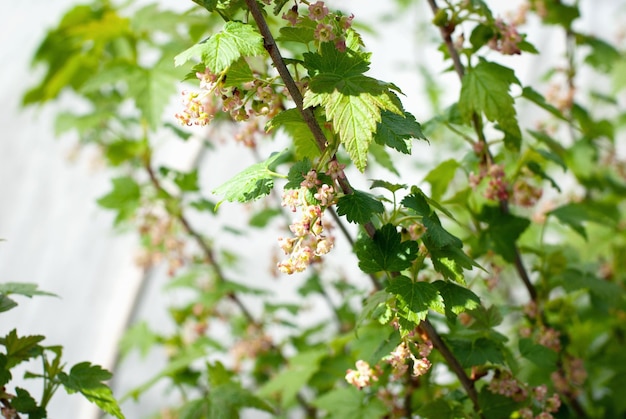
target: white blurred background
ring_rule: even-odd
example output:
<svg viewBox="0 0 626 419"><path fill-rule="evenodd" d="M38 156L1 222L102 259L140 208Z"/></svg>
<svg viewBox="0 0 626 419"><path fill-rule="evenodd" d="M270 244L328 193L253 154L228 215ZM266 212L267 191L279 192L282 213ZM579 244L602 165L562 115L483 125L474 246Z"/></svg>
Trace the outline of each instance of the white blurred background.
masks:
<svg viewBox="0 0 626 419"><path fill-rule="evenodd" d="M0 316L0 336L17 327L19 335L44 334L48 345L62 344L65 348L64 357L68 365L87 360L109 368L114 366L118 341L131 317L136 300L140 302L136 318L148 319L153 328L166 321L165 306L169 301L161 291L164 275L155 274L148 277L133 263L138 245L135 235L112 230L113 215L96 206L95 200L109 191L112 173L101 165L97 151L87 148L77 153L76 139L69 136L55 140L53 128L54 105L38 109L20 109L21 94L37 80L42 68L30 68L31 56L49 28L55 25L65 11L79 2L71 0L23 0L19 2L4 0L0 3L0 98L0 239L0 282L34 282L42 289L57 294L60 298L36 297L32 300L16 297L21 306ZM428 116L430 109L419 105L425 102L424 86L417 72L418 65L428 67L451 93L457 91L458 81L454 74L441 74L445 67L442 58L418 24L431 17L425 1L420 3L421 13L394 16L394 1L329 1L328 4L356 14L355 20L373 24L379 34L364 33L366 46L374 52L371 76L397 84L404 91L406 108L420 120ZM533 31L531 23L528 40L546 55L539 57L513 57L505 62L514 67L523 83L536 81L547 67L562 57L564 42L562 36L548 30ZM607 16L623 16L626 2L617 0L587 0L581 2L584 19L578 22L578 28L614 41L618 25L606 25ZM165 359L154 353L147 363L132 359L122 364L114 383L117 396L151 377ZM68 396L60 389L49 408L50 418L98 418L98 412L78 395ZM138 403L126 402L123 409L128 418L139 418L158 409L164 388L158 386ZM496 15L515 10L520 1L489 1ZM189 158L189 148L169 146L167 154L183 161ZM163 0L159 4L180 9L191 5L191 1ZM425 145L415 148L415 158L427 162L430 149ZM250 256L249 270L267 269L267 262ZM227 170L231 162L222 156L212 167ZM233 160L241 164L240 148L229 147ZM282 278L269 285L279 289L292 279ZM145 289L139 286L145 278L149 280ZM455 97L448 95L445 104L452 102ZM30 386L36 396L41 388Z"/></svg>

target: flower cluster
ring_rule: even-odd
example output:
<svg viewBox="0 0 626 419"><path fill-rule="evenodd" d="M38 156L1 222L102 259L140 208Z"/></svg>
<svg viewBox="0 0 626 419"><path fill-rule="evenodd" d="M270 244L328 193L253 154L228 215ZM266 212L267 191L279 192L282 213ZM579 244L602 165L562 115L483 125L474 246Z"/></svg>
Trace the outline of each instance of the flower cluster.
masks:
<svg viewBox="0 0 626 419"><path fill-rule="evenodd" d="M164 212L153 210L147 210L139 213L137 216L138 229L141 235L144 246L142 250L135 258L135 263L142 268L149 268L163 261L167 261L168 273L172 277L185 263L185 243L177 234L175 221L168 215Z"/></svg>
<svg viewBox="0 0 626 419"><path fill-rule="evenodd" d="M411 363L412 375L416 377L426 374L432 365L428 357L433 349L433 345L431 341L426 339L421 342L414 343L415 347L415 351L420 357L415 356L409 347L408 343L404 341L393 350L390 354L382 358L392 366L392 379L399 380L405 375Z"/></svg>
<svg viewBox="0 0 626 419"><path fill-rule="evenodd" d="M272 84L258 79L245 83L239 86L225 85L225 76L212 73L208 68L203 72L197 72L195 76L199 79L200 92L182 91L184 109L175 115L180 124L189 126L193 125L206 126L212 121L219 110L229 115L232 120L238 122L248 121L245 126L234 138L250 147L256 145L255 134L264 132L261 127L265 124L258 122L259 117L271 118L280 112L283 108L283 95L279 94Z"/></svg>
<svg viewBox="0 0 626 419"><path fill-rule="evenodd" d="M347 31L351 28L354 15L347 16L330 13L328 9L323 1L318 1L309 5L308 10L308 16L304 17L300 17L297 5L295 5L288 11L282 15L282 18L288 21L290 25L295 26L304 19L308 19L316 24L314 35L315 40L319 42L334 42L337 49L344 52L346 48L346 37Z"/></svg>
<svg viewBox="0 0 626 419"><path fill-rule="evenodd" d="M373 381L378 381L378 377L375 372L368 363L362 360L358 360L356 363L356 370L348 369L346 372L345 380L350 384L360 389L369 386Z"/></svg>
<svg viewBox="0 0 626 419"><path fill-rule="evenodd" d="M323 234L328 230L328 226L323 219L324 210L335 203L336 197L335 186L322 183L315 170L311 170L304 177L299 189L286 189L283 195L282 204L293 212L300 212L300 219L288 226L295 237L279 238L279 244L284 253L290 257L278 264L279 271L288 274L304 271L309 265L319 260L320 256L326 254L332 249L334 242L334 236Z"/></svg>
<svg viewBox="0 0 626 419"><path fill-rule="evenodd" d="M541 410L536 416L533 412L533 410L530 406L519 410L519 416L523 419L549 419L553 418L552 413L557 412L561 405L561 401L559 395L555 393L550 397L547 397L548 390L546 385L541 385L534 388L531 391L533 403Z"/></svg>
<svg viewBox="0 0 626 419"><path fill-rule="evenodd" d="M514 24L508 24L498 17L495 22L495 26L496 32L493 38L487 43L490 48L500 52L505 55L510 55L521 54L521 51L518 45L523 39L518 32Z"/></svg>
<svg viewBox="0 0 626 419"><path fill-rule="evenodd" d="M507 201L509 198L509 185L505 178L505 174L503 166L496 164L491 164L488 169L482 168L479 174L475 174L474 172L470 173L469 178L469 186L474 189L477 188L484 178L488 178L489 182L484 192L485 199L499 201Z"/></svg>
<svg viewBox="0 0 626 419"><path fill-rule="evenodd" d="M507 371L497 371L495 377L489 382L488 389L495 394L499 394L512 399L515 401L520 402L526 399L528 395L528 393L525 387Z"/></svg>

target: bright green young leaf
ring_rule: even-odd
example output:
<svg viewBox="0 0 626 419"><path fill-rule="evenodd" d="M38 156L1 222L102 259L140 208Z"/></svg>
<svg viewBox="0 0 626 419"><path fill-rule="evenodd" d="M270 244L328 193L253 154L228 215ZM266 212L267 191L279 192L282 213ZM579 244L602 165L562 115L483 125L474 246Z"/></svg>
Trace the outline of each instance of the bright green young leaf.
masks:
<svg viewBox="0 0 626 419"><path fill-rule="evenodd" d="M520 338L518 345L521 356L527 359L542 369L552 371L556 370L557 366L558 354L553 350L543 345L536 343L531 339L527 338Z"/></svg>
<svg viewBox="0 0 626 419"><path fill-rule="evenodd" d="M121 354L122 356L126 356L133 349L137 348L141 356L145 357L156 343L158 342L159 336L151 330L145 321L141 321L130 327L126 332L121 340L119 345Z"/></svg>
<svg viewBox="0 0 626 419"><path fill-rule="evenodd" d="M6 349L6 362L7 368L11 368L22 362L38 355L42 352L39 343L45 339L45 336L37 335L18 337L16 329L14 329L8 333L0 344L4 345Z"/></svg>
<svg viewBox="0 0 626 419"><path fill-rule="evenodd" d="M93 365L88 362L83 362L73 366L70 371L69 375L63 372L58 375L59 380L68 393L80 392L86 399L95 404L105 412L120 419L125 419L116 400L113 395L111 390L104 382L111 378L111 373L97 365Z"/></svg>
<svg viewBox="0 0 626 419"><path fill-rule="evenodd" d="M414 116L407 112L402 115L385 110L381 112L381 120L377 125L376 131L374 137L374 141L381 145L386 145L399 151L406 154L410 154L411 150L411 139L418 139L427 140L422 131L421 126L416 120Z"/></svg>
<svg viewBox="0 0 626 419"><path fill-rule="evenodd" d="M394 86L363 75L369 66L364 57L351 51L341 52L328 42L321 45L321 55L316 53L306 53L304 63L312 76L309 85L310 89L304 93L304 107L322 106L328 120L332 122L340 140L358 169L363 171L366 165L369 148L381 118L381 112L385 110L399 114L403 114L399 100L391 91Z"/></svg>
<svg viewBox="0 0 626 419"><path fill-rule="evenodd" d="M238 174L220 186L213 190L213 194L222 195L223 199L216 204L216 209L225 201L233 202L237 201L242 203L257 199L265 195L269 194L273 186L274 180L277 174L270 169L279 159L283 157L286 151L278 153L274 153L266 160L262 162L254 164Z"/></svg>
<svg viewBox="0 0 626 419"><path fill-rule="evenodd" d="M453 320L460 313L477 308L480 304L480 300L478 296L470 290L464 287L445 281L438 280L432 283L442 297L446 316L449 320Z"/></svg>
<svg viewBox="0 0 626 419"><path fill-rule="evenodd" d="M373 215L385 212L384 211L384 207L382 203L371 195L361 191L355 190L353 194L345 195L340 198L337 203L337 214L341 216L345 215L347 220L352 223L360 224L364 224L370 221Z"/></svg>
<svg viewBox="0 0 626 419"><path fill-rule="evenodd" d="M106 195L98 199L97 203L104 208L115 210L117 210L116 224L131 216L139 206L140 194L141 196L140 188L133 178L125 176L112 179L113 186L113 190Z"/></svg>
<svg viewBox="0 0 626 419"><path fill-rule="evenodd" d="M209 394L209 417L217 419L228 419L238 417L238 412L244 408L252 408L270 413L274 413L272 407L267 403L249 391L243 388L238 383L230 382L214 387L212 387Z"/></svg>
<svg viewBox="0 0 626 419"><path fill-rule="evenodd" d="M254 80L254 76L250 67L246 60L242 57L236 61L232 64L231 64L226 73L226 78L224 81L224 86L228 87L233 86L237 86Z"/></svg>
<svg viewBox="0 0 626 419"><path fill-rule="evenodd" d="M321 362L322 358L328 354L327 349L314 349L305 351L299 353L289 360L289 367L271 379L261 387L258 393L261 397L268 397L274 395L279 395L282 406L287 406L295 400L296 395L300 390L318 370Z"/></svg>
<svg viewBox="0 0 626 419"><path fill-rule="evenodd" d="M434 200L440 200L448 188L449 183L451 182L455 175L456 171L459 167L459 162L453 159L449 159L441 163L435 168L430 171L424 179L427 182L431 184L431 198Z"/></svg>
<svg viewBox="0 0 626 419"><path fill-rule="evenodd" d="M410 278L403 276L399 276L390 280L386 290L396 295L398 299L398 307L400 314L408 320L417 324L426 318L429 308L439 312L444 312L443 300L436 287L432 284L424 282L413 282Z"/></svg>
<svg viewBox="0 0 626 419"><path fill-rule="evenodd" d="M265 53L262 36L258 33L252 25L234 21L229 21L225 25L222 31L213 35L203 42L196 45L181 53L175 57L175 65L179 66L191 59L199 56L201 60L213 73L218 74L225 70L233 63L243 56L252 56L261 55Z"/></svg>
<svg viewBox="0 0 626 419"><path fill-rule="evenodd" d="M292 138L295 150L296 158L301 159L307 158L313 159L319 156L321 152L317 145L315 139L308 126L304 121L300 112L295 107L281 112L269 121L266 128L270 130L281 128Z"/></svg>
<svg viewBox="0 0 626 419"><path fill-rule="evenodd" d="M488 226L481 234L479 238L483 251L491 250L500 255L507 261L513 263L516 256L516 241L531 223L528 219L519 217L508 213L503 213L499 207L485 205L477 218Z"/></svg>
<svg viewBox="0 0 626 419"><path fill-rule="evenodd" d="M447 341L452 351L463 367L468 368L475 366L484 365L489 363L494 364L499 364L504 365L504 357L502 352L500 343L490 339L484 338L480 338L475 340L455 339L451 339Z"/></svg>
<svg viewBox="0 0 626 419"><path fill-rule="evenodd" d="M318 408L326 411L328 419L344 419L348 418L371 419L378 419L384 416L388 411L387 407L377 398L373 398L367 397L366 393L361 392L352 386L332 390L324 394L313 401L312 404Z"/></svg>
<svg viewBox="0 0 626 419"><path fill-rule="evenodd" d="M521 132L518 126L514 101L509 91L511 84L521 84L511 69L492 62L481 60L477 66L468 70L463 78L459 102L459 109L466 122L472 119L473 114L484 114L489 121L497 122L503 131L513 138L517 138L517 143L512 145L518 150Z"/></svg>
<svg viewBox="0 0 626 419"><path fill-rule="evenodd" d="M137 107L141 112L142 116L153 131L159 128L163 122L162 115L172 96L176 91L176 87L180 79L180 73L174 70L169 63L162 62L152 68L134 68L129 78L128 93L135 101Z"/></svg>
<svg viewBox="0 0 626 419"><path fill-rule="evenodd" d="M363 237L356 242L355 249L359 262L359 267L366 273L373 273L382 271L393 272L399 272L411 266L412 261L416 258L418 250L418 244L414 241L401 241L401 235L397 231L395 226L391 224L387 224L377 230L373 238Z"/></svg>
<svg viewBox="0 0 626 419"><path fill-rule="evenodd" d="M429 250L432 264L434 269L446 278L461 284L465 284L465 279L464 270L472 270L474 266L483 269L478 263L464 253L462 249L454 246L446 246L442 248L437 248L433 242L429 237L424 237L423 241L425 245Z"/></svg>
<svg viewBox="0 0 626 419"><path fill-rule="evenodd" d="M21 295L29 298L36 295L51 296L57 297L57 295L49 292L38 290L38 285L33 283L26 283L8 282L6 283L0 283L0 294L8 295L13 294L17 295Z"/></svg>

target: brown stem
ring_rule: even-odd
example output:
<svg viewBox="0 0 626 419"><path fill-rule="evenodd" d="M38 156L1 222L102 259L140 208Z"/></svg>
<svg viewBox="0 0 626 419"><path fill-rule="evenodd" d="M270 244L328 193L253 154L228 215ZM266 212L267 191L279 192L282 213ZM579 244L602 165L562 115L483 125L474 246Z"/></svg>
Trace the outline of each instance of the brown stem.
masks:
<svg viewBox="0 0 626 419"><path fill-rule="evenodd" d="M221 268L216 261L213 250L206 241L192 226L184 214L182 208L179 208L175 216L181 224L183 228L195 241L200 248L206 261L212 268L220 281L225 281L225 277ZM227 296L239 309L246 319L252 325L259 326L259 324L254 318L247 308L235 293L229 292ZM151 164L150 157L146 156L144 164L145 168L153 185L158 191L166 196L171 195L164 189L154 171Z"/></svg>
<svg viewBox="0 0 626 419"><path fill-rule="evenodd" d="M452 39L452 33L454 30L454 26L448 25L439 27L442 38L446 46L456 72L461 81L465 74L465 70L460 58L458 51ZM527 270L521 257L521 253L518 246L514 244L515 262L514 264L519 276L524 284L532 301L537 301L538 295L536 289L530 280ZM484 146L484 157L488 165L493 164L493 156L489 148L484 134L482 121L480 116L476 112L472 116L472 124L479 140ZM500 207L503 214L510 214L507 200L500 200ZM440 10L435 0L427 0L434 15Z"/></svg>
<svg viewBox="0 0 626 419"><path fill-rule="evenodd" d="M327 141L310 108L304 108L302 96L294 80L286 66L269 28L259 7L256 0L245 0L248 8L255 21L264 40L264 45L290 94L303 118L313 135L319 148L323 151L326 147ZM426 319L422 324L433 343L442 354L446 360L454 360L454 364L450 364L454 372L458 377L475 407L478 412L478 403L477 394L473 384L459 363L431 324ZM345 176L341 176L338 180L340 186L345 194L353 194L353 190ZM363 227L370 237L374 236L377 228L369 221Z"/></svg>

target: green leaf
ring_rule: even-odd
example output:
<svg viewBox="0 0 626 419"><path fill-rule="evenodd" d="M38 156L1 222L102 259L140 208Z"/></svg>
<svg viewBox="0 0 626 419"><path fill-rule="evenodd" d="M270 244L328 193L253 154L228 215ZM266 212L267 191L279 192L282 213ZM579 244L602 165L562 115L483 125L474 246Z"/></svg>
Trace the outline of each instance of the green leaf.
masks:
<svg viewBox="0 0 626 419"><path fill-rule="evenodd" d="M180 66L190 59L200 56L201 61L214 73L218 74L225 70L233 63L241 57L261 55L265 53L262 36L258 33L252 25L234 21L229 21L225 25L222 31L213 35L203 42L196 45L181 53L175 57L175 65Z"/></svg>
<svg viewBox="0 0 626 419"><path fill-rule="evenodd" d="M453 418L460 418L465 416L462 407L460 403L447 400L442 397L421 406L416 412L421 417L428 419Z"/></svg>
<svg viewBox="0 0 626 419"><path fill-rule="evenodd" d="M379 398L372 397L368 397L365 392L361 392L354 387L350 386L330 391L322 395L311 403L318 408L327 411L327 418L344 419L348 418L371 419L379 419L389 412L387 408Z"/></svg>
<svg viewBox="0 0 626 419"><path fill-rule="evenodd" d="M10 310L18 305L14 300L10 298L3 294L0 294L0 312L5 312Z"/></svg>
<svg viewBox="0 0 626 419"><path fill-rule="evenodd" d="M616 306L624 299L623 295L623 291L621 287L615 283L598 278L595 274L573 268L568 268L561 274L553 279L555 284L561 284L565 290L569 292L582 289L586 289L600 300L605 302L612 306Z"/></svg>
<svg viewBox="0 0 626 419"><path fill-rule="evenodd" d="M125 176L112 179L113 186L113 190L106 195L98 199L97 203L104 208L117 210L116 224L131 216L139 206L140 194L141 196L140 188L133 178Z"/></svg>
<svg viewBox="0 0 626 419"><path fill-rule="evenodd" d="M545 97L531 87L526 85L522 90L522 97L531 101L536 105L552 114L554 116L564 121L567 121L567 119L560 110L551 105L547 102Z"/></svg>
<svg viewBox="0 0 626 419"><path fill-rule="evenodd" d="M80 392L86 399L95 404L105 412L110 414L120 419L124 418L119 406L113 395L111 390L104 382L112 377L111 373L103 369L97 365L93 365L88 362L83 362L73 366L70 371L69 375L63 372L58 374L58 378L65 388L68 393Z"/></svg>
<svg viewBox="0 0 626 419"><path fill-rule="evenodd" d="M297 27L281 27L279 30L280 35L277 37L277 41L284 42L292 42L301 43L307 45L314 40L315 32L315 27L299 26Z"/></svg>
<svg viewBox="0 0 626 419"><path fill-rule="evenodd" d="M250 218L249 223L250 226L258 228L262 228L266 227L271 220L276 217L282 214L281 210L277 208L265 208L257 212Z"/></svg>
<svg viewBox="0 0 626 419"><path fill-rule="evenodd" d="M384 207L382 203L371 195L365 192L356 190L351 194L342 196L337 203L337 214L341 216L345 215L347 220L352 223L363 224L369 222L374 214L379 214L384 212Z"/></svg>
<svg viewBox="0 0 626 419"><path fill-rule="evenodd" d="M299 189L303 180L305 175L312 169L312 165L309 159L306 158L293 164L290 168L288 174L288 181L284 188L287 189Z"/></svg>
<svg viewBox="0 0 626 419"><path fill-rule="evenodd" d="M371 184L370 189L378 188L382 188L386 189L391 192L394 193L399 190L408 188L406 184L394 184L390 182L382 180L376 179L372 181L372 186Z"/></svg>
<svg viewBox="0 0 626 419"><path fill-rule="evenodd" d="M395 226L391 224L386 224L376 231L373 238L363 237L356 242L355 249L361 270L366 273L373 273L381 271L394 272L398 272L411 266L412 261L416 258L418 250L418 244L414 241L408 241L402 242L400 233L398 233Z"/></svg>
<svg viewBox="0 0 626 419"><path fill-rule="evenodd" d="M37 405L36 400L30 395L28 391L22 388L18 387L16 389L16 397L11 399L11 404L14 409L18 412L23 413L27 413L29 419L43 419L47 417L47 413L45 408Z"/></svg>
<svg viewBox="0 0 626 419"><path fill-rule="evenodd" d="M327 355L328 349L311 349L299 353L290 359L288 368L272 378L260 388L258 394L263 397L267 397L273 395L280 395L281 406L287 406L295 400L297 394L301 389L319 369L321 360Z"/></svg>
<svg viewBox="0 0 626 419"><path fill-rule="evenodd" d="M50 296L59 297L52 293L38 290L38 285L33 283L26 283L8 282L6 283L0 283L0 294L8 295L12 294L21 295L29 298L33 296L38 295Z"/></svg>
<svg viewBox="0 0 626 419"><path fill-rule="evenodd" d="M529 170L543 179L549 181L552 186L555 189L559 192L562 192L555 180L544 171L540 164L533 160L527 162L526 166L527 166Z"/></svg>
<svg viewBox="0 0 626 419"><path fill-rule="evenodd" d="M613 68L614 64L620 57L619 51L612 45L601 39L594 36L585 35L578 33L576 36L576 42L580 45L587 45L591 47L591 51L585 58L585 62L599 71L606 73L610 73Z"/></svg>
<svg viewBox="0 0 626 419"><path fill-rule="evenodd" d="M6 355L2 353L0 353L0 386L5 386L12 379L12 375L10 369L11 368L7 364L8 361Z"/></svg>
<svg viewBox="0 0 626 419"><path fill-rule="evenodd" d="M432 283L442 297L445 308L446 317L451 321L455 319L457 315L463 312L477 308L480 304L480 300L478 296L470 290L464 287L448 282L439 280Z"/></svg>
<svg viewBox="0 0 626 419"><path fill-rule="evenodd" d="M425 195L420 190L414 189L413 193L405 197L401 202L403 206L414 211L414 212L422 217L422 223L426 228L426 232L424 236L430 239L429 245L436 249L442 249L448 246L462 248L462 241L450 233L441 226L441 222L436 214L431 208Z"/></svg>
<svg viewBox="0 0 626 419"><path fill-rule="evenodd" d="M398 309L402 316L408 320L417 324L426 318L429 308L440 312L444 311L443 301L438 292L437 287L432 284L424 282L413 282L410 278L403 276L398 276L390 281L386 289L389 292L395 294L398 298Z"/></svg>
<svg viewBox="0 0 626 419"><path fill-rule="evenodd" d="M243 84L254 80L254 76L250 67L246 60L242 57L230 65L226 73L226 76L224 80L224 87L239 86Z"/></svg>
<svg viewBox="0 0 626 419"><path fill-rule="evenodd" d="M440 200L448 189L448 186L454 177L456 172L460 165L455 159L450 159L441 163L435 168L430 171L424 179L427 182L431 184L431 196L433 200Z"/></svg>
<svg viewBox="0 0 626 419"><path fill-rule="evenodd" d="M406 112L402 115L385 110L381 112L381 120L377 125L376 131L374 137L374 141L381 145L386 145L399 151L406 154L410 154L411 150L411 139L415 138L425 140L427 140L422 131L421 126L410 113Z"/></svg>
<svg viewBox="0 0 626 419"><path fill-rule="evenodd" d="M400 176L400 174L394 165L394 161L391 156L387 151L385 147L376 143L370 143L369 148L369 152L374 159L378 165L388 170L396 176Z"/></svg>
<svg viewBox="0 0 626 419"><path fill-rule="evenodd" d="M483 251L491 250L500 255L507 261L511 263L515 262L516 252L516 241L531 223L528 219L519 217L509 213L503 213L499 207L486 205L482 209L481 213L477 216L478 220L487 224L487 228L483 230L479 238Z"/></svg>
<svg viewBox="0 0 626 419"><path fill-rule="evenodd" d="M239 410L246 408L252 408L271 413L275 413L270 405L249 391L243 388L237 383L229 382L212 388L209 394L210 399L209 410L209 417L212 419L229 419L238 417Z"/></svg>
<svg viewBox="0 0 626 419"><path fill-rule="evenodd" d="M548 212L548 215L554 215L560 222L569 226L586 240L587 239L587 235L584 223L589 222L593 222L611 227L615 226L615 221L607 215L607 212L599 210L588 204L584 203L569 203Z"/></svg>
<svg viewBox="0 0 626 419"><path fill-rule="evenodd" d="M557 367L558 355L555 351L543 345L539 344L528 338L520 338L518 345L521 356L527 359L540 368L549 372L555 371Z"/></svg>
<svg viewBox="0 0 626 419"><path fill-rule="evenodd" d="M137 348L141 356L145 357L156 343L159 341L159 336L151 330L145 321L142 321L130 327L124 334L119 344L120 352L123 357L127 355L132 349Z"/></svg>
<svg viewBox="0 0 626 419"><path fill-rule="evenodd" d="M40 354L42 349L39 344L46 337L39 335L35 335L19 337L18 336L15 328L4 337L3 345L6 347L6 364L7 368L11 368L22 362Z"/></svg>
<svg viewBox="0 0 626 419"><path fill-rule="evenodd" d="M272 130L278 128L282 128L292 138L295 149L296 158L301 159L307 158L312 159L319 156L321 152L310 129L302 117L301 113L295 107L281 112L269 121L266 127L267 130Z"/></svg>
<svg viewBox="0 0 626 419"><path fill-rule="evenodd" d="M238 174L220 186L213 190L213 194L223 195L223 199L216 204L216 209L225 201L233 202L237 201L242 203L257 199L265 195L269 194L273 186L274 178L277 175L269 168L287 153L285 151L278 153L274 153L266 160L262 162L254 164Z"/></svg>
<svg viewBox="0 0 626 419"><path fill-rule="evenodd" d="M515 149L519 149L519 141L521 134L517 121L516 112L513 99L509 92L511 84L520 84L512 69L482 59L477 66L468 70L463 78L459 102L459 109L465 121L471 121L473 115L484 113L488 121L498 122L500 128L512 138L518 138L518 143L514 143Z"/></svg>
<svg viewBox="0 0 626 419"><path fill-rule="evenodd" d="M513 412L521 407L521 403L515 401L511 398L498 394L493 393L488 390L488 386L484 386L481 390L478 396L479 405L481 406L483 415L485 419L496 419L509 418Z"/></svg>
<svg viewBox="0 0 626 419"><path fill-rule="evenodd" d="M304 53L304 64L313 76L310 81L309 87L304 96L304 107L323 106L327 120L332 122L341 141L358 170L363 171L366 165L369 147L377 128L383 110L403 114L399 100L390 90L394 86L363 75L369 66L363 56L350 51L340 52L330 43L322 43L320 53Z"/></svg>
<svg viewBox="0 0 626 419"><path fill-rule="evenodd" d="M129 80L128 93L135 101L137 107L150 128L155 132L163 123L162 115L172 96L176 91L176 87L180 78L180 74L163 61L151 68L137 68L132 72Z"/></svg>
<svg viewBox="0 0 626 419"><path fill-rule="evenodd" d="M455 339L448 340L449 346L463 368L470 368L474 366L484 365L489 363L494 364L499 364L504 365L504 359L500 344L492 339L483 338L479 338L475 340Z"/></svg>

